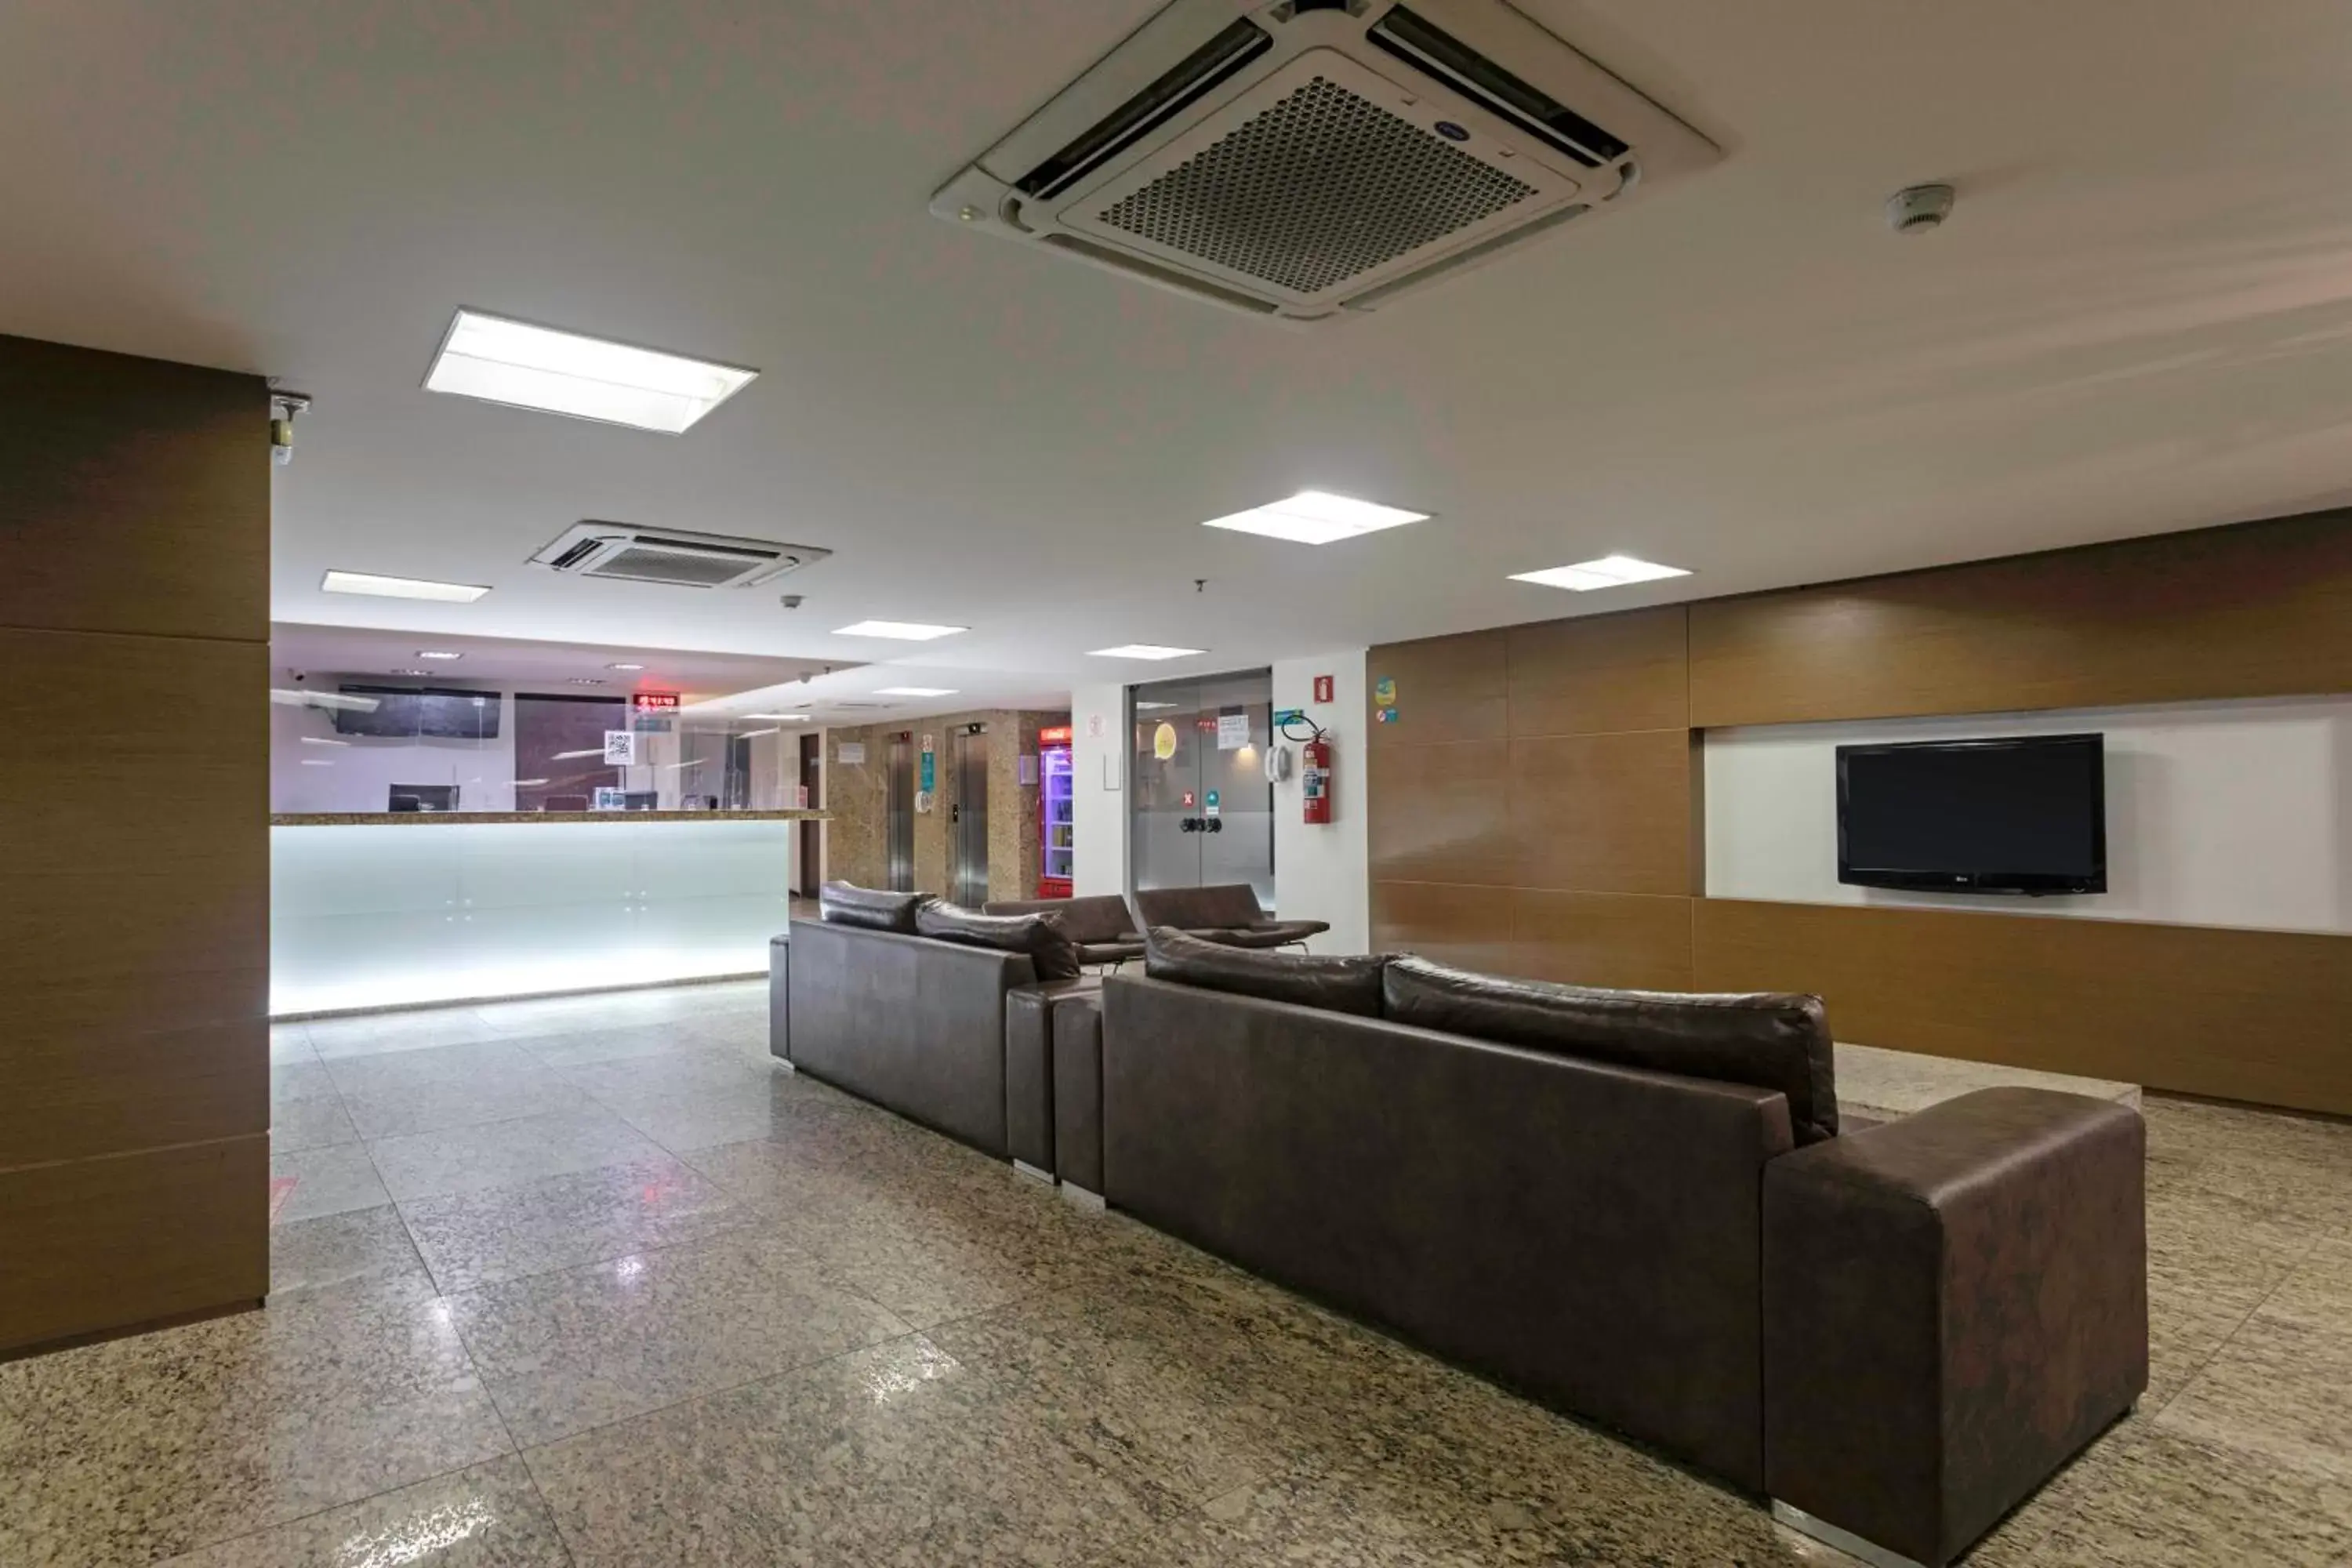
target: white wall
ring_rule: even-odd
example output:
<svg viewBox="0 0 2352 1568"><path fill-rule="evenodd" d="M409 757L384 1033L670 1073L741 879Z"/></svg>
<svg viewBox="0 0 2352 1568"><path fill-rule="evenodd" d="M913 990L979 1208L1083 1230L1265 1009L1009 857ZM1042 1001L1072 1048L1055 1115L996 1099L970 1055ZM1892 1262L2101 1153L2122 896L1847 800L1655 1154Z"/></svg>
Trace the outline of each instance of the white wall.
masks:
<svg viewBox="0 0 2352 1568"><path fill-rule="evenodd" d="M1077 687L1071 694L1073 784L1073 892L1077 895L1123 894L1127 890L1129 842L1127 830L1125 778L1128 758L1125 687L1119 683Z"/></svg>
<svg viewBox="0 0 2352 1568"><path fill-rule="evenodd" d="M514 714L511 698L502 694L499 737L482 742L422 738L398 739L337 735L330 713L320 709L271 704L270 809L275 813L382 813L389 808L389 784L458 784L460 810L509 812L514 808ZM337 678L313 676L322 689L331 689ZM344 742L339 745L305 743L310 742Z"/></svg>
<svg viewBox="0 0 2352 1568"><path fill-rule="evenodd" d="M2210 926L2328 932L2352 932L2352 698L2181 704L1962 718L1724 729L1706 732L1705 746L1707 888L1709 897L1803 902L1940 907ZM2041 898L1930 894L1847 886L1836 880L1834 748L1841 743L2093 731L2105 734L2108 893Z"/></svg>
<svg viewBox="0 0 2352 1568"><path fill-rule="evenodd" d="M1274 710L1300 709L1326 731L1333 750L1333 820L1327 826L1307 826L1302 819L1302 788L1297 773L1274 788L1275 863L1278 913L1286 918L1325 920L1332 928L1310 944L1318 952L1354 953L1367 952L1370 944L1369 895L1368 781L1363 729L1367 650L1359 648L1341 653L1276 662L1271 669ZM1313 701L1313 679L1320 674L1334 677L1334 700L1326 705Z"/></svg>

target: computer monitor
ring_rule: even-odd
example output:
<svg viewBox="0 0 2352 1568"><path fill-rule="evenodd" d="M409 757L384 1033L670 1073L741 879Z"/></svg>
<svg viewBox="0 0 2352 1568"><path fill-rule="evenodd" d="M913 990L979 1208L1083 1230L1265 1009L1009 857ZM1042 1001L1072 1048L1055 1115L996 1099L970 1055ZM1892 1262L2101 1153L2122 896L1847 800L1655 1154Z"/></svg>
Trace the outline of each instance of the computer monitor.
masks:
<svg viewBox="0 0 2352 1568"><path fill-rule="evenodd" d="M657 791L632 791L626 793L625 809L632 811L650 811L657 808L659 797Z"/></svg>
<svg viewBox="0 0 2352 1568"><path fill-rule="evenodd" d="M393 813L434 812L449 812L457 809L459 785L448 784L427 785L394 784L389 786L389 811Z"/></svg>

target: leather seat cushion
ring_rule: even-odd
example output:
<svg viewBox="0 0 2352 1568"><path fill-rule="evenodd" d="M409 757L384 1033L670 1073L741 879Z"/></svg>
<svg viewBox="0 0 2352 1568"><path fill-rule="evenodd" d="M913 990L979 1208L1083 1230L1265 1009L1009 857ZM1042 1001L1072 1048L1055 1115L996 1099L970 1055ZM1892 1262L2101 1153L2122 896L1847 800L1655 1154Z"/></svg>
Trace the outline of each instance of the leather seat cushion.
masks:
<svg viewBox="0 0 2352 1568"><path fill-rule="evenodd" d="M1386 965L1382 979L1383 1015L1393 1021L1564 1055L1780 1090L1787 1097L1795 1141L1801 1145L1834 1137L1838 1127L1832 1044L1820 997L1783 994L1680 994L1603 989L1498 978L1402 955Z"/></svg>
<svg viewBox="0 0 2352 1568"><path fill-rule="evenodd" d="M1383 955L1305 955L1253 951L1192 936L1170 927L1156 927L1147 933L1146 972L1150 978L1368 1017L1379 1017L1381 1010Z"/></svg>
<svg viewBox="0 0 2352 1568"><path fill-rule="evenodd" d="M819 914L823 922L909 934L917 932L917 910L932 897L927 894L864 888L845 881L830 881L820 886Z"/></svg>
<svg viewBox="0 0 2352 1568"><path fill-rule="evenodd" d="M1083 974L1078 951L1057 915L1044 912L1018 915L989 915L939 900L924 903L916 912L916 932L921 936L1029 955L1039 981L1070 980Z"/></svg>

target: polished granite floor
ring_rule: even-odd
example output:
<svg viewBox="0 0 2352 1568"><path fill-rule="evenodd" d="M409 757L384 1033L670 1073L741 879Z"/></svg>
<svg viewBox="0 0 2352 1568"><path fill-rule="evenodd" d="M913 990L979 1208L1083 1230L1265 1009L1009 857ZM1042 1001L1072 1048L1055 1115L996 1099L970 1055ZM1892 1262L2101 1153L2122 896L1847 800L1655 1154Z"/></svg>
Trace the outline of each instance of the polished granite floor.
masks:
<svg viewBox="0 0 2352 1568"><path fill-rule="evenodd" d="M971 1152L770 1064L761 986L720 985L312 1023L275 1031L278 1215L268 1310L0 1366L0 1565L194 1563L208 1568L738 1564L1744 1564L1849 1562L1774 1527L1751 1502L1318 1310L1114 1215L1087 1214ZM2352 1552L2352 1127L2149 1099L2154 1384L2142 1407L1971 1554L1979 1564L2345 1564Z"/></svg>

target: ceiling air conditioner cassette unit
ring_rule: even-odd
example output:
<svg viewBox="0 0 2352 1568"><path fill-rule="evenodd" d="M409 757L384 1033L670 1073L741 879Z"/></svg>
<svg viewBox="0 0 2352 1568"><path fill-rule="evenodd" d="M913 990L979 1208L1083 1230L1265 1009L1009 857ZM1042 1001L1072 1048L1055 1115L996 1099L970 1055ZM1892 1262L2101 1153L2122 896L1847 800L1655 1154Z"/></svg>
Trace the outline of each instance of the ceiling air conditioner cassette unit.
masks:
<svg viewBox="0 0 2352 1568"><path fill-rule="evenodd" d="M674 530L651 529L589 519L572 526L530 557L531 563L579 576L700 588L741 587L755 585L827 557L832 552L822 548Z"/></svg>
<svg viewBox="0 0 2352 1568"><path fill-rule="evenodd" d="M1663 109L1499 0L1176 0L933 196L934 215L1116 269L1235 309L1297 321L1376 309L1406 291L1719 160L1719 150Z"/></svg>

